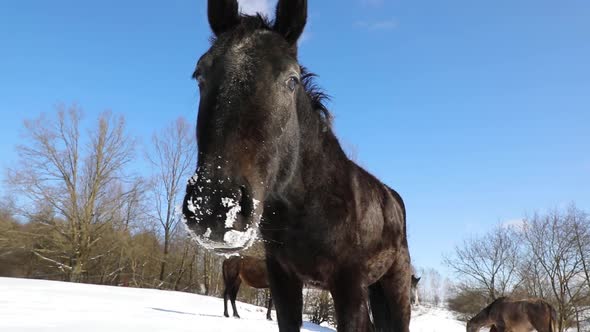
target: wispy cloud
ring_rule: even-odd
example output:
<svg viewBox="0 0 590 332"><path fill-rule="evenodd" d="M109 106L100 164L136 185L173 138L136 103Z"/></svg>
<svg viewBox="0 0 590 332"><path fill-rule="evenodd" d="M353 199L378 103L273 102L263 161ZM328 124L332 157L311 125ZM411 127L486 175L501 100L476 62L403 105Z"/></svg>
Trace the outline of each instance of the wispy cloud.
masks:
<svg viewBox="0 0 590 332"><path fill-rule="evenodd" d="M273 11L273 7L270 0L238 0L239 5L240 7L240 11L245 14L253 14L260 13L268 16L272 16Z"/></svg>
<svg viewBox="0 0 590 332"><path fill-rule="evenodd" d="M361 21L357 21L355 24L357 27L371 31L375 31L392 30L396 29L399 25L399 22L395 19L389 19L387 20L381 20Z"/></svg>

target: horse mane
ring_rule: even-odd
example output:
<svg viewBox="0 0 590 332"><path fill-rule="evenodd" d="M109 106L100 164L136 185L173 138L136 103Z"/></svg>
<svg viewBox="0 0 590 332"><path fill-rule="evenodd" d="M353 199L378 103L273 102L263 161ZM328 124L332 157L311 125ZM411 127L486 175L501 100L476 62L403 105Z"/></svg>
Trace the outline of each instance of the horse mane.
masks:
<svg viewBox="0 0 590 332"><path fill-rule="evenodd" d="M509 300L509 297L503 296L502 297L498 297L482 310L482 312L486 312L487 315L495 305L500 302L504 302L505 300Z"/></svg>
<svg viewBox="0 0 590 332"><path fill-rule="evenodd" d="M320 120L326 128L331 128L333 117L331 113L325 105L325 102L331 98L325 92L315 81L317 75L309 71L306 67L300 66L301 74L301 83L310 99L312 108L320 115ZM255 15L240 14L240 23L234 28L233 33L240 38L252 33L257 30L273 31L274 21L271 20L265 15L258 13ZM218 39L214 34L210 38L210 43L213 44Z"/></svg>
<svg viewBox="0 0 590 332"><path fill-rule="evenodd" d="M331 128L332 121L333 117L331 113L325 105L325 101L329 100L330 98L323 89L318 86L315 81L316 74L308 71L305 67L301 66L301 82L305 90L311 101L311 105L313 109L319 113L322 121L326 126L326 127Z"/></svg>

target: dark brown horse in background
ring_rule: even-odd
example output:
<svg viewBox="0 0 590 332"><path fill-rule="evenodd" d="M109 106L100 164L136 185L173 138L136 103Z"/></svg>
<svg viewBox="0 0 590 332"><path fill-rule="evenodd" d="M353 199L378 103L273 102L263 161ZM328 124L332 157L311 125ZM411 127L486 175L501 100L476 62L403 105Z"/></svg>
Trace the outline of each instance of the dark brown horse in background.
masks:
<svg viewBox="0 0 590 332"><path fill-rule="evenodd" d="M557 314L555 310L549 303L542 299L534 298L519 300L508 297L501 297L490 304L468 322L467 327L467 332L477 332L483 327L491 327L490 332L529 332L535 330L539 332L557 332Z"/></svg>
<svg viewBox="0 0 590 332"><path fill-rule="evenodd" d="M228 297L231 302L234 317L240 318L236 306L235 301L242 281L249 286L258 289L265 289L270 287L269 284L265 260L249 256L233 256L224 260L222 264L222 272L224 283L224 316L229 317L227 306ZM267 319L272 320L271 316L272 296L270 296L268 302Z"/></svg>

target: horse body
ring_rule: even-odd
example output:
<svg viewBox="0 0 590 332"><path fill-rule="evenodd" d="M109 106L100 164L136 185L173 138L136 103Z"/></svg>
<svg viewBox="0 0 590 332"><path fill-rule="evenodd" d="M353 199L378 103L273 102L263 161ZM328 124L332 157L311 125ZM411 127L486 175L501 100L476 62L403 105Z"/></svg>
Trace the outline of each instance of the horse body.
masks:
<svg viewBox="0 0 590 332"><path fill-rule="evenodd" d="M199 61L194 75L199 83L201 94L197 127L199 158L196 174L189 181L183 207L187 228L198 243L221 254L238 252L250 246L259 230L265 243L268 276L281 331L299 331L302 321L302 287L305 282L331 291L334 300L339 331L360 331L371 330L408 332L410 316L410 260L407 241L405 208L400 195L347 158L330 126L329 114L321 102L322 95L314 87L310 75L297 63L297 41L306 23L307 5L306 0L279 0L274 25L261 17L239 16L237 0L209 0L209 23L216 36L212 47ZM370 302L374 327L370 320L366 301Z"/></svg>
<svg viewBox="0 0 590 332"><path fill-rule="evenodd" d="M320 282L329 288L336 271L340 266L344 266L364 275L363 282L367 285L374 283L384 274L393 263L398 253L403 255L405 243L400 240L405 233L403 205L399 203L389 189L350 162L351 175L342 174L332 175L336 179L342 179L340 184L337 180L327 183L320 181L313 181L276 201L270 200L263 216L264 221L260 227L267 248L273 254L268 258L280 261L283 267L296 275L305 282L310 281ZM304 183L307 175L302 171L301 177ZM324 184L326 188L309 188Z"/></svg>
<svg viewBox="0 0 590 332"><path fill-rule="evenodd" d="M239 318L235 302L240 286L242 281L249 286L254 288L261 289L269 288L268 278L265 260L249 256L232 256L223 261L222 266L222 272L224 283L224 315L228 318L227 302L229 298L233 311L233 316ZM267 319L271 320L272 297L270 297L268 302Z"/></svg>
<svg viewBox="0 0 590 332"><path fill-rule="evenodd" d="M504 332L530 332L535 330L539 332L557 332L557 315L555 310L549 303L542 299L535 298L519 300L507 297L501 297L490 304L468 322L467 327L467 332L476 332L483 327L492 327L491 331Z"/></svg>
<svg viewBox="0 0 590 332"><path fill-rule="evenodd" d="M383 301L371 301L371 311L382 318L375 323L378 330L389 330L396 324L397 331L406 331L410 316L409 303L409 258L405 231L405 211L399 195L349 160L342 154L340 163L336 163L334 158L312 154L309 159L320 165L334 165L333 169L320 170L309 167L298 167L301 187L275 201L271 200L266 208L260 228L266 246L272 286L274 281L273 294L284 294L275 296L276 307L300 308L300 291L302 283L310 283L330 291L335 302L339 331L362 331L371 329L366 305L369 287L374 284L373 289L386 294ZM302 313L298 310L293 316L300 317ZM273 276L289 276L280 279Z"/></svg>

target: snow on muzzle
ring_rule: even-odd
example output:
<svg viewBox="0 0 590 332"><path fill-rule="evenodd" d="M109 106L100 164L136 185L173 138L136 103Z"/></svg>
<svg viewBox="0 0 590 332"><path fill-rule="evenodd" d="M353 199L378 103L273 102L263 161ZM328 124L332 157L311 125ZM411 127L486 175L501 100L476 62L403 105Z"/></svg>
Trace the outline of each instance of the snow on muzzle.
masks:
<svg viewBox="0 0 590 332"><path fill-rule="evenodd" d="M233 183L228 179L211 179L205 177L197 171L195 175L189 179L183 205L184 222L190 235L200 246L221 254L232 254L248 248L254 243L258 236L258 225L261 213L259 203L252 195L246 186Z"/></svg>

